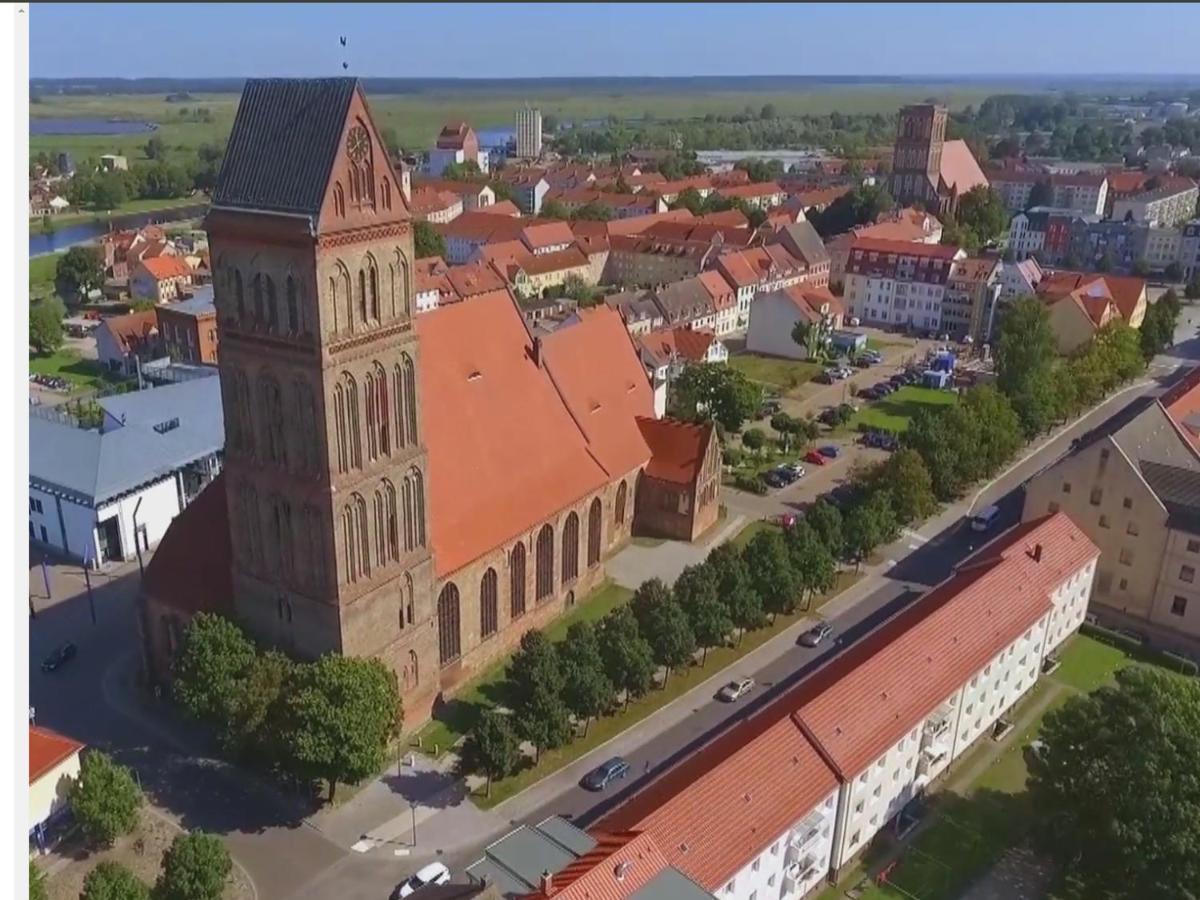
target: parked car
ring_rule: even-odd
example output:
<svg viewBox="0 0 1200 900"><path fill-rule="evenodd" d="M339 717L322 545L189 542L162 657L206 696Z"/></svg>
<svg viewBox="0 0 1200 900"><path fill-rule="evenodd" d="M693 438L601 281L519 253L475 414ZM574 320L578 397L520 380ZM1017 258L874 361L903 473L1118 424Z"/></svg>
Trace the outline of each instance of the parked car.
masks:
<svg viewBox="0 0 1200 900"><path fill-rule="evenodd" d="M790 475L793 480L797 480L806 474L806 469L798 462L792 462L794 463L783 464L780 468L784 470Z"/></svg>
<svg viewBox="0 0 1200 900"><path fill-rule="evenodd" d="M433 862L422 868L408 879L397 886L392 896L394 900L401 900L410 896L421 888L431 884L440 885L450 882L450 873L446 866L439 862Z"/></svg>
<svg viewBox="0 0 1200 900"><path fill-rule="evenodd" d="M875 361L864 356L859 356L854 363L855 366L860 369L866 369L875 364Z"/></svg>
<svg viewBox="0 0 1200 900"><path fill-rule="evenodd" d="M882 396L880 397L886 396L894 392L898 388L888 382L881 382L873 387L877 395Z"/></svg>
<svg viewBox="0 0 1200 900"><path fill-rule="evenodd" d="M857 394L857 398L873 401L878 399L882 396L873 388L867 388L859 391Z"/></svg>
<svg viewBox="0 0 1200 900"><path fill-rule="evenodd" d="M629 763L619 756L612 758L601 764L585 775L581 781L581 785L586 789L592 791L602 791L613 781L626 778L630 770Z"/></svg>
<svg viewBox="0 0 1200 900"><path fill-rule="evenodd" d="M807 452L804 458L805 461L815 465L822 466L826 464L826 458L818 451L814 449Z"/></svg>
<svg viewBox="0 0 1200 900"><path fill-rule="evenodd" d="M759 410L758 418L767 418L780 412L782 407L780 401L773 399L765 400Z"/></svg>
<svg viewBox="0 0 1200 900"><path fill-rule="evenodd" d="M44 660L41 665L42 672L52 672L56 671L76 656L77 650L76 646L70 642L65 642L53 650Z"/></svg>
<svg viewBox="0 0 1200 900"><path fill-rule="evenodd" d="M893 435L885 432L875 431L865 432L862 438L862 442L867 446L885 450L892 451L898 448L898 439Z"/></svg>
<svg viewBox="0 0 1200 900"><path fill-rule="evenodd" d="M840 378L843 379L850 378L854 374L854 370L848 365L844 365L839 368Z"/></svg>
<svg viewBox="0 0 1200 900"><path fill-rule="evenodd" d="M815 377L815 381L822 384L830 385L834 383L836 379L834 375L829 371L823 371Z"/></svg>
<svg viewBox="0 0 1200 900"><path fill-rule="evenodd" d="M815 647L833 635L833 628L826 622L820 622L801 635L798 642L803 646L808 647Z"/></svg>
<svg viewBox="0 0 1200 900"><path fill-rule="evenodd" d="M732 681L721 688L717 695L719 699L725 702L735 702L750 692L754 686L755 682L753 678L746 677Z"/></svg>
<svg viewBox="0 0 1200 900"><path fill-rule="evenodd" d="M818 451L821 455L830 459L836 459L840 454L840 448L836 445L826 445L818 448Z"/></svg>
<svg viewBox="0 0 1200 900"><path fill-rule="evenodd" d="M762 475L762 480L768 487L775 488L781 488L786 486L790 483L786 476L777 469L773 469Z"/></svg>
<svg viewBox="0 0 1200 900"><path fill-rule="evenodd" d="M859 317L853 316L847 319L846 322L850 327L856 327L860 325L861 321Z"/></svg>

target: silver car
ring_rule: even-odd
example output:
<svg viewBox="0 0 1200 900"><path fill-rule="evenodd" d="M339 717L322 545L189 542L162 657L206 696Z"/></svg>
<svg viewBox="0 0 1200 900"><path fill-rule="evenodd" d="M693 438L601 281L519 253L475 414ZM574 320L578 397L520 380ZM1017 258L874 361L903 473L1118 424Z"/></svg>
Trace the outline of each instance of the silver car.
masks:
<svg viewBox="0 0 1200 900"><path fill-rule="evenodd" d="M717 695L719 699L725 702L735 702L747 694L753 689L755 682L753 678L746 677L732 681L721 688Z"/></svg>

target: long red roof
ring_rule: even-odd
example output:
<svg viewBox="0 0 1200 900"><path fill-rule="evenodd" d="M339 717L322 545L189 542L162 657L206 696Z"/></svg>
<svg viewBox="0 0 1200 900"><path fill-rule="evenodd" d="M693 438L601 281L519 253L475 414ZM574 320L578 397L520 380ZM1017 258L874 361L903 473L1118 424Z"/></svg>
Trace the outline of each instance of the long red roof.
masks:
<svg viewBox="0 0 1200 900"><path fill-rule="evenodd" d="M84 748L82 743L40 726L29 725L29 781L31 785L66 759Z"/></svg>

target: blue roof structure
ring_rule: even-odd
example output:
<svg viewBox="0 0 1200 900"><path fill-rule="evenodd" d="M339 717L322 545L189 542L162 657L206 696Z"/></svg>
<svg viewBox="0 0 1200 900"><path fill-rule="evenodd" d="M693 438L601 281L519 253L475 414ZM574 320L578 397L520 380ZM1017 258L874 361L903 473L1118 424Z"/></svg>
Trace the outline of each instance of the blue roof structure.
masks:
<svg viewBox="0 0 1200 900"><path fill-rule="evenodd" d="M106 415L100 429L84 429L31 412L29 422L30 484L95 507L163 478L187 464L224 450L224 431L219 378L208 377L100 399L99 403Z"/></svg>

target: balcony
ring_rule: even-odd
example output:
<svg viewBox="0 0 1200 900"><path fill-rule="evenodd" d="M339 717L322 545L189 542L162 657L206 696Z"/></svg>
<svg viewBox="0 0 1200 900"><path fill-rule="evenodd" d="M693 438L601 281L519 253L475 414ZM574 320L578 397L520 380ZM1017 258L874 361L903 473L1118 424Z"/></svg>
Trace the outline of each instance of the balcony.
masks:
<svg viewBox="0 0 1200 900"><path fill-rule="evenodd" d="M947 703L939 707L926 721L923 728L921 745L923 749L949 733L955 711L954 707Z"/></svg>
<svg viewBox="0 0 1200 900"><path fill-rule="evenodd" d="M809 855L784 869L783 886L783 894L788 895L800 893L817 873L819 861L815 855Z"/></svg>
<svg viewBox="0 0 1200 900"><path fill-rule="evenodd" d="M785 865L795 865L811 854L821 837L822 831L826 825L826 817L823 812L816 810L808 815L797 827L788 840Z"/></svg>
<svg viewBox="0 0 1200 900"><path fill-rule="evenodd" d="M922 747L917 766L917 778L928 775L930 771L947 757L950 749L947 742L940 740L936 740Z"/></svg>

